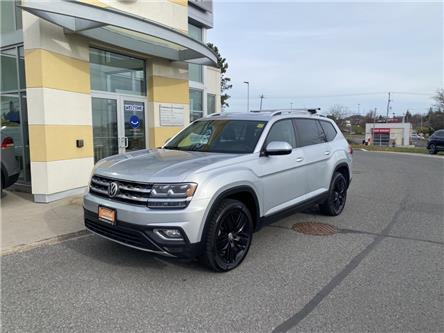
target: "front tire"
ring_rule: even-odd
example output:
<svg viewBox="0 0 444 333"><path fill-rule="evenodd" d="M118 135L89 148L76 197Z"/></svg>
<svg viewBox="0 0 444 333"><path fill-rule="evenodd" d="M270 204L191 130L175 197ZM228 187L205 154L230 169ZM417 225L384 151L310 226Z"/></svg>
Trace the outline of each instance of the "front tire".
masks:
<svg viewBox="0 0 444 333"><path fill-rule="evenodd" d="M336 216L341 214L345 206L347 195L347 188L348 186L347 181L343 174L336 172L333 176L331 183L329 192L327 200L324 203L320 204L320 209L323 214L331 216Z"/></svg>
<svg viewBox="0 0 444 333"><path fill-rule="evenodd" d="M429 154L437 154L437 149L435 144L430 144L429 149Z"/></svg>
<svg viewBox="0 0 444 333"><path fill-rule="evenodd" d="M205 251L201 259L211 269L218 272L226 272L239 266L246 256L252 241L253 225L253 221L249 210L242 202L230 199L224 199L210 218L209 223L205 235Z"/></svg>

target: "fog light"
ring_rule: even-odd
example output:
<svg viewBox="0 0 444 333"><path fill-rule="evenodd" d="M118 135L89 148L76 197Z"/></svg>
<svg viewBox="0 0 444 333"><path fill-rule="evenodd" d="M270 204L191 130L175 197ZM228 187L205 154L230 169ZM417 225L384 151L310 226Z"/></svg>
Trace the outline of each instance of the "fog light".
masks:
<svg viewBox="0 0 444 333"><path fill-rule="evenodd" d="M183 240L183 238L181 232L177 229L154 229L153 231L162 238L164 239L179 240Z"/></svg>

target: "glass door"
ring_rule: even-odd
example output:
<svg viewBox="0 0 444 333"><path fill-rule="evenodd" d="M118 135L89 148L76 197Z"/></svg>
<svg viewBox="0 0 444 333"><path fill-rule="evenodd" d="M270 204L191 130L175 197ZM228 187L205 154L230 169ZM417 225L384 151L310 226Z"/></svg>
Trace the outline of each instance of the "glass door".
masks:
<svg viewBox="0 0 444 333"><path fill-rule="evenodd" d="M94 158L95 162L109 156L114 155L119 153L118 119L117 110L117 99L93 97L92 100L92 111L93 133Z"/></svg>
<svg viewBox="0 0 444 333"><path fill-rule="evenodd" d="M125 151L133 151L138 150L145 149L146 145L145 129L145 102L142 100L136 99L132 97L128 98L122 97L121 106L123 109L124 137Z"/></svg>
<svg viewBox="0 0 444 333"><path fill-rule="evenodd" d="M95 162L106 157L117 154L121 154L130 151L140 150L146 148L145 98L131 97L113 94L94 93L92 99L93 140Z"/></svg>

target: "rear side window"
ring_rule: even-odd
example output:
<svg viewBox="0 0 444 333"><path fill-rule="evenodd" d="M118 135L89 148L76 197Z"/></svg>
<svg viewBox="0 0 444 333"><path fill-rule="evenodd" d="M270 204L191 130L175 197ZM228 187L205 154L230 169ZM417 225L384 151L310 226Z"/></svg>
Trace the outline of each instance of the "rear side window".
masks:
<svg viewBox="0 0 444 333"><path fill-rule="evenodd" d="M331 141L336 137L337 133L336 129L334 127L330 122L324 121L320 121L321 126L324 131L325 135L326 135L327 141Z"/></svg>
<svg viewBox="0 0 444 333"><path fill-rule="evenodd" d="M294 120L296 128L296 131L300 141L300 146L305 146L323 143L326 141L324 133L318 121L313 119L306 119L300 118Z"/></svg>
<svg viewBox="0 0 444 333"><path fill-rule="evenodd" d="M290 119L286 120L281 120L274 123L268 134L267 138L265 142L265 147L269 143L273 141L283 141L289 143L294 149L296 146L296 141L294 129L292 121Z"/></svg>

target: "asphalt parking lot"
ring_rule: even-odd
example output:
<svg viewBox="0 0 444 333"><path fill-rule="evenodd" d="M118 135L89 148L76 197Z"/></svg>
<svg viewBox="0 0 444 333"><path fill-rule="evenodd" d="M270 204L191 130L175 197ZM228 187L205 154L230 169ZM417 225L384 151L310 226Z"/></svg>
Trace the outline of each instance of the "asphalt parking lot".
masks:
<svg viewBox="0 0 444 333"><path fill-rule="evenodd" d="M341 216L333 218L321 216L314 210L290 216L256 233L248 256L238 269L224 274L213 273L197 264L168 260L122 246L90 235L2 257L2 327L5 332L60 332L71 331L94 332L268 332L295 331L370 332L444 331L444 261L444 176L444 158L356 151L355 155L353 177L346 208ZM290 229L297 222L326 222L339 227L339 233L329 236L307 236Z"/></svg>

